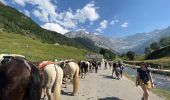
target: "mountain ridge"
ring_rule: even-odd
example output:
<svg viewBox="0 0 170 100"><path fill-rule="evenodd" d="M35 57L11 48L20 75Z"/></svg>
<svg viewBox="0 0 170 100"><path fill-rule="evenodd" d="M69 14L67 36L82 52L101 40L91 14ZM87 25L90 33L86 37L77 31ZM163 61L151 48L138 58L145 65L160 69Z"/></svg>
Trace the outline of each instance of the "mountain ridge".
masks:
<svg viewBox="0 0 170 100"><path fill-rule="evenodd" d="M128 51L134 51L138 54L143 54L145 49L145 47L147 47L153 42L157 42L163 37L170 36L170 27L168 27L164 29L156 29L150 32L138 33L137 33L133 35L123 37L119 38L109 38L101 35L97 35L93 33L82 31L84 30L79 31L71 32L66 33L65 36L71 38L79 37L84 38L88 38L95 42L96 46L98 44L104 47L120 53L124 53Z"/></svg>

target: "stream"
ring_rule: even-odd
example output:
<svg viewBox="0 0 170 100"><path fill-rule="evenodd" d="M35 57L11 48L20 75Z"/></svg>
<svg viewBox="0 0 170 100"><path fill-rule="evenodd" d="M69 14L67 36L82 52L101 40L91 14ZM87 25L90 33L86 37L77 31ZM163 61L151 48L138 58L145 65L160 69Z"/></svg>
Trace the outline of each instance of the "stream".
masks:
<svg viewBox="0 0 170 100"><path fill-rule="evenodd" d="M152 75L155 87L160 88L165 90L170 91L170 76L167 76L159 74L152 73ZM134 69L127 67L125 67L124 71L131 76L131 77L136 78L137 70L138 69Z"/></svg>

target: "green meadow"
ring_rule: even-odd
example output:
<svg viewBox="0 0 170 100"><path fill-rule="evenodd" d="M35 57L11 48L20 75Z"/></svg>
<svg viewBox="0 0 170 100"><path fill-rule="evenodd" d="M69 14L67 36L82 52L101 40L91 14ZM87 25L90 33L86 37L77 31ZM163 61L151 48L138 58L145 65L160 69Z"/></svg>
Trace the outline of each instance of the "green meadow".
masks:
<svg viewBox="0 0 170 100"><path fill-rule="evenodd" d="M23 55L28 59L32 61L41 61L46 60L63 59L84 59L84 55L88 52L87 51L83 49L79 49L72 47L62 45L58 45L43 43L38 40L34 40L32 39L19 34L9 33L4 32L0 32L0 53L5 53L10 54L14 53L15 54L19 54Z"/></svg>

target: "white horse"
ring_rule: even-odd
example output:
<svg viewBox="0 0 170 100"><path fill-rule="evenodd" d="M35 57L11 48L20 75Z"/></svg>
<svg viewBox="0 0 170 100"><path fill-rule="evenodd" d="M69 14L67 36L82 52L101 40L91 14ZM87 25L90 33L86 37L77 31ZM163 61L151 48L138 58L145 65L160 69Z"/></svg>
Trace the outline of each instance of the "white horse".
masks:
<svg viewBox="0 0 170 100"><path fill-rule="evenodd" d="M66 87L67 89L67 85L68 83L67 78L71 78L69 79L73 80L73 96L77 94L78 90L78 86L79 72L79 67L77 63L70 61L72 62L68 61L67 62L63 61L64 62L60 62L60 66L62 67L64 75L64 77L66 80Z"/></svg>
<svg viewBox="0 0 170 100"><path fill-rule="evenodd" d="M52 63L48 63L49 61L44 61L38 66L42 66L42 65L46 67L42 67L44 76L44 87L43 85L44 94L47 95L48 99L49 100L60 100L61 90L62 81L63 77L63 71L60 66L56 65L58 64ZM47 62L48 64L46 64Z"/></svg>

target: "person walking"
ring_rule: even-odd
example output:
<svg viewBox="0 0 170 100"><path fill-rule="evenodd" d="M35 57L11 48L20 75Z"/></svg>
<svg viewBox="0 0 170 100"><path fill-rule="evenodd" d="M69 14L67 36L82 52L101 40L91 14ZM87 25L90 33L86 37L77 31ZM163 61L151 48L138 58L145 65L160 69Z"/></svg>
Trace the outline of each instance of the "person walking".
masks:
<svg viewBox="0 0 170 100"><path fill-rule="evenodd" d="M115 73L117 81L118 80L120 80L120 72L121 70L118 64L118 62L116 62Z"/></svg>
<svg viewBox="0 0 170 100"><path fill-rule="evenodd" d="M123 71L124 67L122 63L120 62L122 61L118 61L118 66L120 69L120 76L122 79L123 75Z"/></svg>
<svg viewBox="0 0 170 100"><path fill-rule="evenodd" d="M137 69L136 85L137 87L139 84L142 89L144 93L143 94L142 100L149 100L149 91L147 91L154 87L152 76L150 70L148 69L148 65L146 63L142 63L140 68Z"/></svg>
<svg viewBox="0 0 170 100"><path fill-rule="evenodd" d="M115 70L117 66L116 62L113 62L112 72L112 76L114 79Z"/></svg>
<svg viewBox="0 0 170 100"><path fill-rule="evenodd" d="M105 61L105 71L107 68L107 61Z"/></svg>

